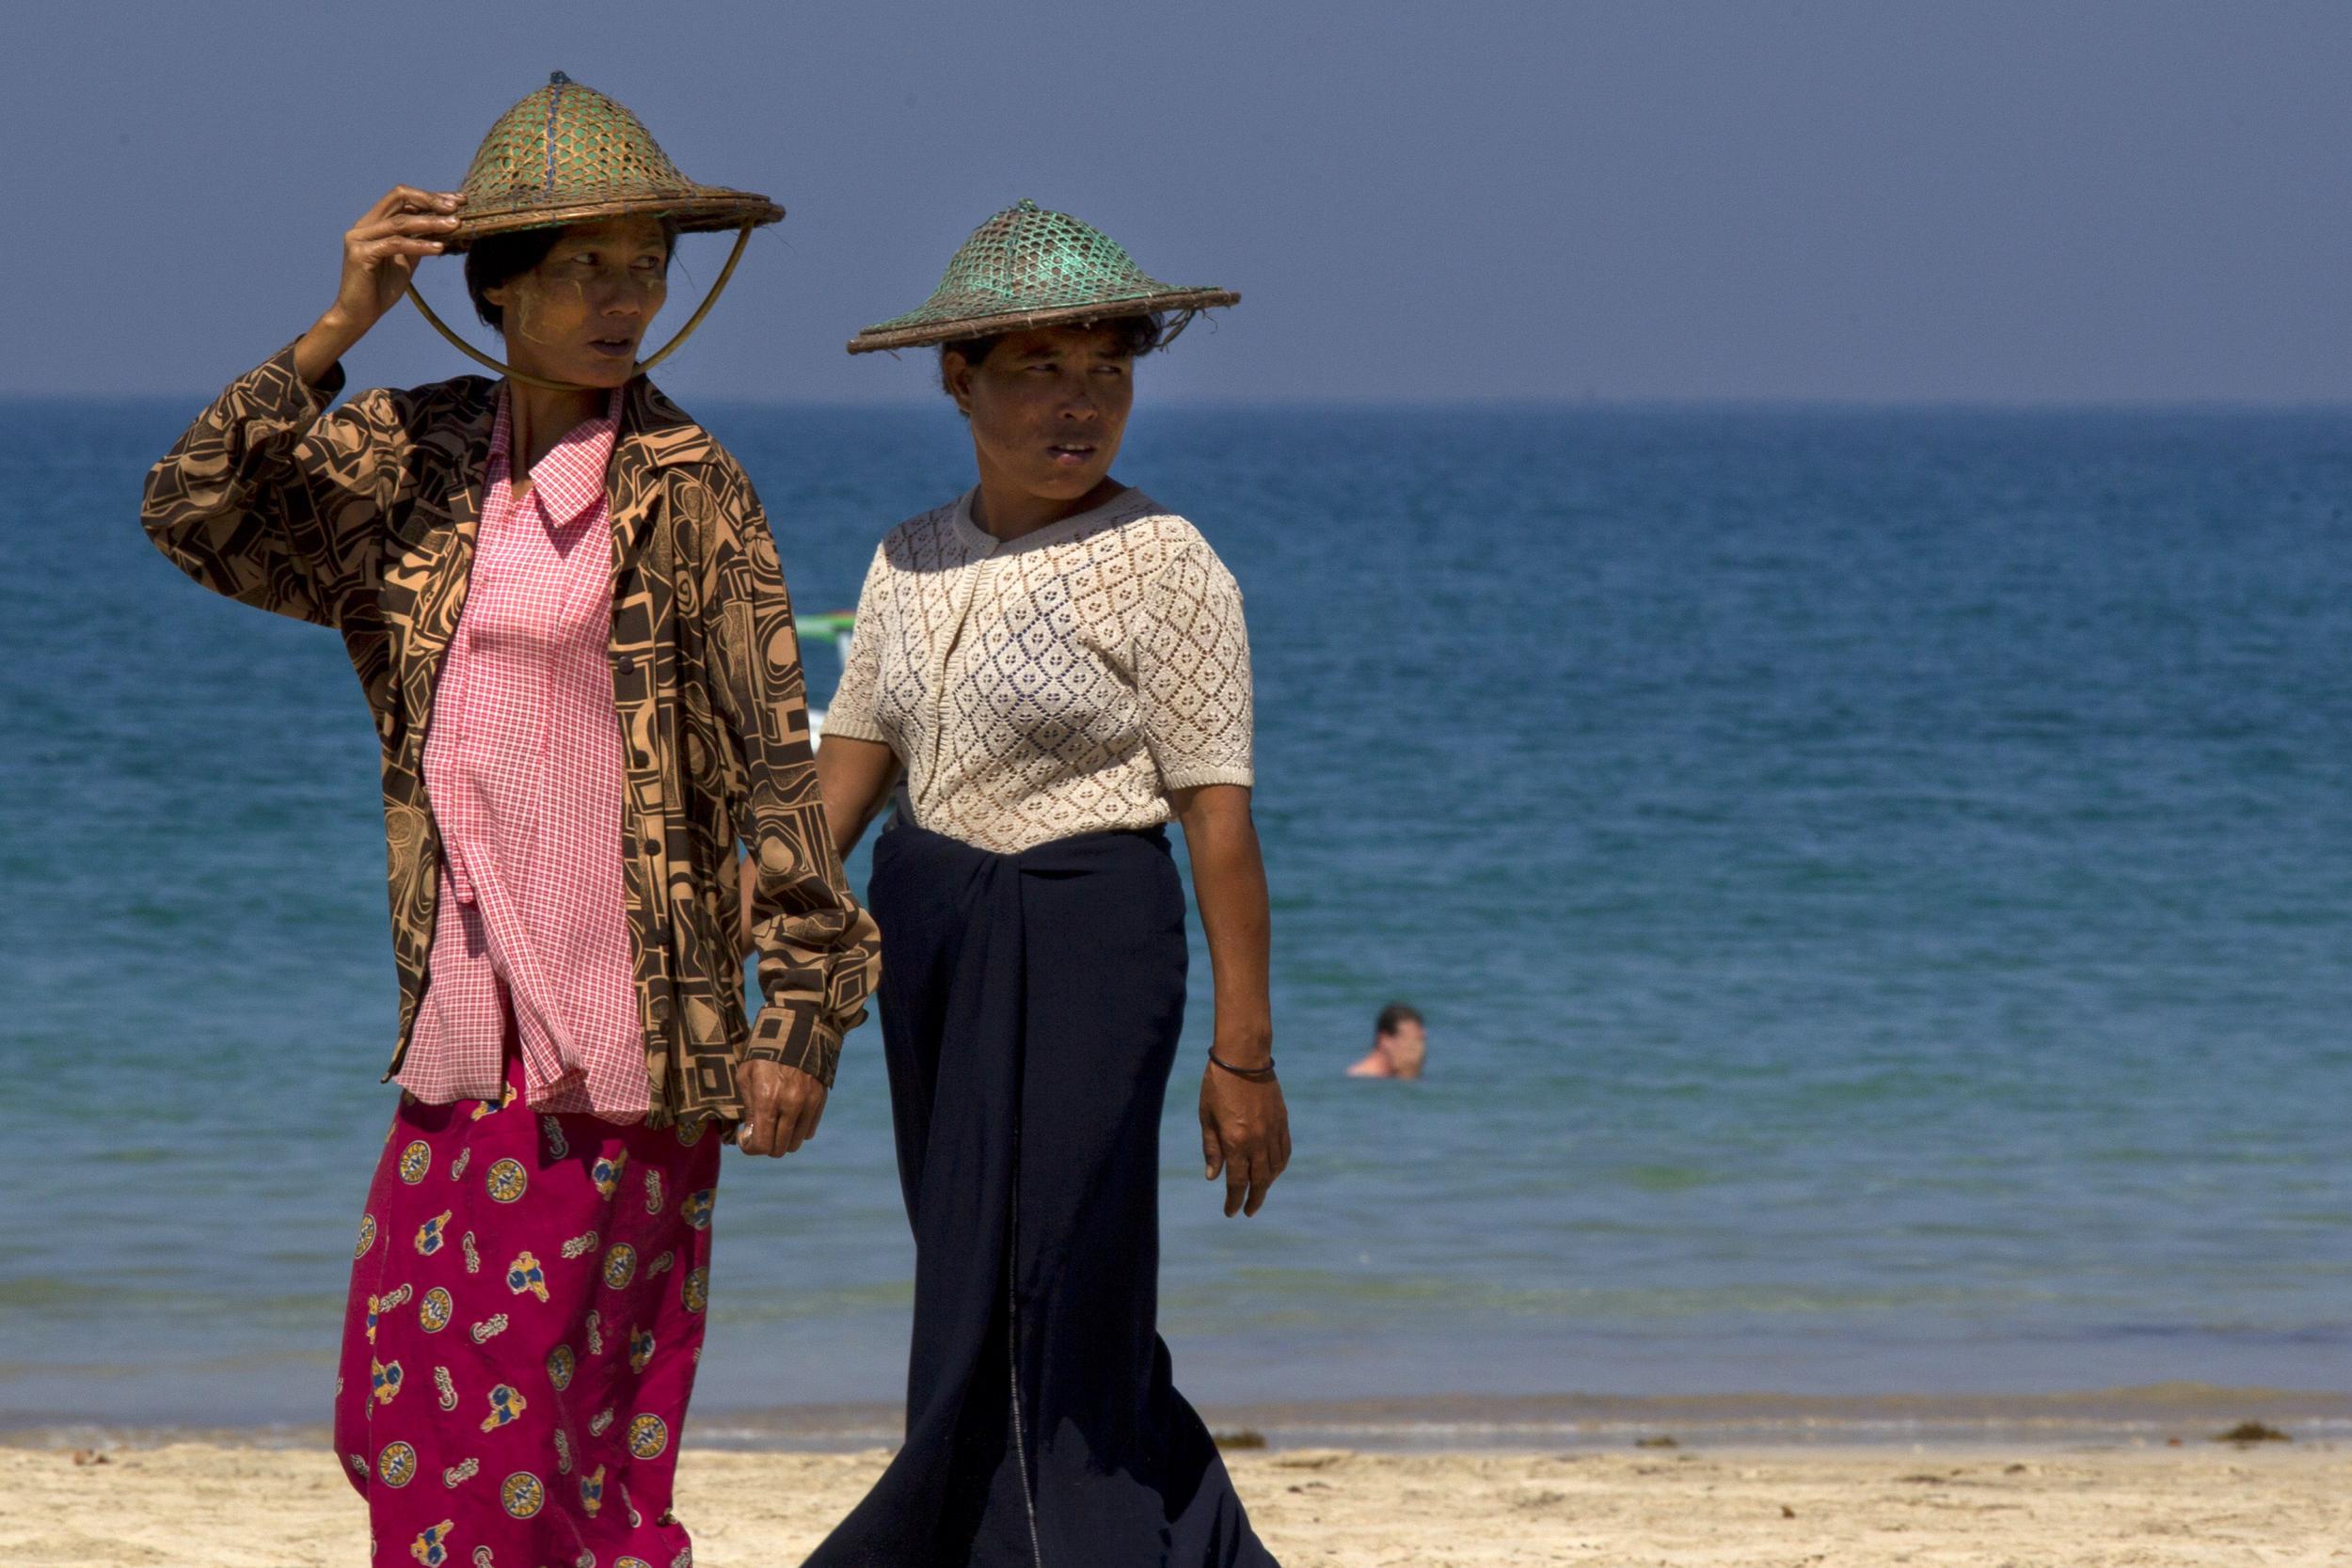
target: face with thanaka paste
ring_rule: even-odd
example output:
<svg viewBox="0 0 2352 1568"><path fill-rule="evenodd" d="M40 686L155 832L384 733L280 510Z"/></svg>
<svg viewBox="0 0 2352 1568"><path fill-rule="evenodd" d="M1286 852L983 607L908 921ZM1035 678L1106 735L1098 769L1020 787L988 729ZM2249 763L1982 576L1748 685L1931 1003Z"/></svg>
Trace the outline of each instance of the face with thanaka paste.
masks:
<svg viewBox="0 0 2352 1568"><path fill-rule="evenodd" d="M659 218L639 215L570 226L536 267L484 293L484 297L501 309L508 362L524 373L588 387L610 388L625 385L634 372L644 334L666 300L671 243Z"/></svg>
<svg viewBox="0 0 2352 1568"><path fill-rule="evenodd" d="M1117 331L1101 325L1036 328L1004 336L977 366L952 351L944 356L943 372L947 388L970 421L983 489L1066 504L1085 500L1105 483L1132 407L1134 360Z"/></svg>

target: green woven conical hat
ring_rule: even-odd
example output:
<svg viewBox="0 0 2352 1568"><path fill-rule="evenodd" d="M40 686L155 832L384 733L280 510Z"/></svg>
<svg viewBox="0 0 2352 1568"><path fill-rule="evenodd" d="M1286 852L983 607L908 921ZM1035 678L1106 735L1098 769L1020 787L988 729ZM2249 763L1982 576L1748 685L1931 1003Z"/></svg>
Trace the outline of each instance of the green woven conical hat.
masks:
<svg viewBox="0 0 2352 1568"><path fill-rule="evenodd" d="M847 346L851 354L950 341L1046 325L1064 325L1134 314L1173 311L1184 313L1238 303L1238 293L1212 286L1180 287L1149 277L1115 241L1074 217L1024 200L983 222L955 253L939 286L920 308L863 329Z"/></svg>
<svg viewBox="0 0 2352 1568"><path fill-rule="evenodd" d="M633 114L611 98L573 82L560 71L500 119L482 144L461 187L467 198L448 248L458 252L485 235L643 213L670 217L683 232L735 229L780 220L785 210L764 196L695 182L682 175Z"/></svg>

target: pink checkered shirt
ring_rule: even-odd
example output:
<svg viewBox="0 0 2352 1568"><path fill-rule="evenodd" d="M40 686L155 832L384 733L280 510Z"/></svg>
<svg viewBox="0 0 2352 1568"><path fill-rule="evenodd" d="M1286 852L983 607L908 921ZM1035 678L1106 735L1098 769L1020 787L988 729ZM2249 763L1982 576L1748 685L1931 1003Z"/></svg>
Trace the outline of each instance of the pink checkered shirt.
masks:
<svg viewBox="0 0 2352 1568"><path fill-rule="evenodd" d="M619 393L603 418L578 424L531 470L529 495L518 501L511 484L510 398L501 392L468 594L439 680L423 759L426 789L444 846L429 980L399 1083L426 1102L501 1097L509 1038L521 1056L532 1107L629 1121L646 1116L651 1101L625 911L622 859L624 761L610 659L612 547L605 479L618 430Z"/></svg>

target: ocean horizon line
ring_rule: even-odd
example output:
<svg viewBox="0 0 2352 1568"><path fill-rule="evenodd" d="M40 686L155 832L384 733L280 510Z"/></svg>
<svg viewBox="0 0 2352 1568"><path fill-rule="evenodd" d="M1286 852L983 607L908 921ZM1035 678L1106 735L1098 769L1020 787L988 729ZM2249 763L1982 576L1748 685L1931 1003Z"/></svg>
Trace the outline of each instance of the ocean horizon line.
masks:
<svg viewBox="0 0 2352 1568"><path fill-rule="evenodd" d="M2352 418L2352 398L2335 401L2207 398L2032 398L1929 397L1859 398L1696 395L1397 398L1340 396L1249 398L1168 394L1152 397L1144 412L1446 414L1492 412L1684 415L1858 416ZM0 389L0 408L57 410L199 408L217 395L218 388L111 392L66 392ZM711 409L770 411L808 414L945 411L947 405L942 398L797 399L664 389L682 402ZM346 394L383 384L354 377Z"/></svg>

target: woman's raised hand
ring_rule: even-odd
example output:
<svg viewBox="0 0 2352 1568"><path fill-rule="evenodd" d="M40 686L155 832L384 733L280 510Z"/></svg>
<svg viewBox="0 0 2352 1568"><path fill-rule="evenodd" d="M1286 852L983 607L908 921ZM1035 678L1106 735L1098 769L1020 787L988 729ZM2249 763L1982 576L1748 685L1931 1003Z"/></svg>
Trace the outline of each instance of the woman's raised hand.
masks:
<svg viewBox="0 0 2352 1568"><path fill-rule="evenodd" d="M432 193L403 185L395 187L374 204L344 236L341 275L336 301L329 312L346 319L362 334L400 301L420 258L443 253L447 236L456 226L455 211L464 199L457 192Z"/></svg>
<svg viewBox="0 0 2352 1568"><path fill-rule="evenodd" d="M296 368L307 382L320 383L339 359L399 302L421 258L443 253L464 197L454 192L434 193L405 185L395 187L367 211L343 237L342 267L335 301L295 345Z"/></svg>

